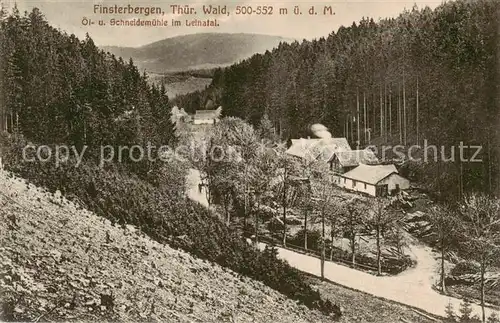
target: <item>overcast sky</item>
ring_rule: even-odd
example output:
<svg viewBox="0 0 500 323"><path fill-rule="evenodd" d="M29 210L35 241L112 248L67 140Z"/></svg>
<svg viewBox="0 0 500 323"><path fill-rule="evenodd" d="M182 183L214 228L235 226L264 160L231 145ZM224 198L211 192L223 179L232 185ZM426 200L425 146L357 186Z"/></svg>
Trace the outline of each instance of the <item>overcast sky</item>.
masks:
<svg viewBox="0 0 500 323"><path fill-rule="evenodd" d="M371 0L339 0L331 1L323 0L303 1L283 0L279 2L260 0L225 1L209 0L193 0L174 2L170 0L124 0L120 2L113 0L98 1L70 0L63 1L51 0L10 0L13 5L15 1L22 12L37 6L44 13L49 23L69 33L73 33L79 37L83 37L87 31L98 45L139 46L173 36L202 32L256 33L260 34L277 35L297 39L310 39L328 35L342 25L351 25L353 21L358 21L363 17L371 17L376 19L396 16L406 8L411 9L415 3L420 8L427 6L434 8L443 1ZM219 16L219 27L212 28L194 27L141 27L93 26L83 26L81 22L83 17L89 18L93 20L104 19L107 23L111 18L128 19L135 18L152 19L157 18L166 20L170 23L173 17L183 22L187 19L207 19L202 13L201 6L208 3L218 5L226 4L233 9L237 5L247 5L252 7L273 5L275 13L271 16L239 15ZM94 4L128 6L159 6L165 11L164 15L147 17L143 15L108 15L94 14L93 10ZM181 16L172 14L170 4L192 4L198 12L195 16ZM318 11L326 5L331 5L335 12L333 16L320 14L313 16L307 14L308 9L314 5ZM281 7L288 7L289 15L279 15L277 10ZM293 14L293 9L297 4L303 13L300 17ZM8 4L9 0L0 0Z"/></svg>

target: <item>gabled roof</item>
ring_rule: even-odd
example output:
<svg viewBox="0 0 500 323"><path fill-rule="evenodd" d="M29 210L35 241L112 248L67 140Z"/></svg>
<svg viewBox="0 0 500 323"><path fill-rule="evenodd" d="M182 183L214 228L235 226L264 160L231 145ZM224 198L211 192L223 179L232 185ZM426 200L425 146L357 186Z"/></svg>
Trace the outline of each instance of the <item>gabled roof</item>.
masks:
<svg viewBox="0 0 500 323"><path fill-rule="evenodd" d="M216 110L196 110L196 114L194 115L199 116L213 116L211 115L215 116L216 114Z"/></svg>
<svg viewBox="0 0 500 323"><path fill-rule="evenodd" d="M197 119L214 119L218 118L218 115L216 110L197 110L195 115L194 118Z"/></svg>
<svg viewBox="0 0 500 323"><path fill-rule="evenodd" d="M197 119L215 119L219 118L222 111L222 107L217 108L219 109L213 110L196 110L196 112L194 118Z"/></svg>
<svg viewBox="0 0 500 323"><path fill-rule="evenodd" d="M371 165L380 163L375 154L371 150L366 149L362 150L343 151L335 152L334 154L338 159L340 164L344 167L348 167L357 166L361 163Z"/></svg>
<svg viewBox="0 0 500 323"><path fill-rule="evenodd" d="M350 151L351 149L348 143L346 138L327 138L309 139L301 138L299 139L292 139L292 144L286 152L287 154L291 155L308 160L319 160L327 162L335 152L342 151Z"/></svg>
<svg viewBox="0 0 500 323"><path fill-rule="evenodd" d="M383 165L370 165L360 164L359 166L346 173L340 176L347 178L366 183L373 185L375 185L383 179L390 175L394 173L399 174L396 168L393 164Z"/></svg>

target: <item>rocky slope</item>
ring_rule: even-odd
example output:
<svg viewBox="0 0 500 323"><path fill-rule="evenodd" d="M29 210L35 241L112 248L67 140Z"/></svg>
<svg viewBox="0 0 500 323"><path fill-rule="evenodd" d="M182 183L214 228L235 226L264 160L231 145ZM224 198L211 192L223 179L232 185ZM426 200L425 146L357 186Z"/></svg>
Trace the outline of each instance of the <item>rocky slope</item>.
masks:
<svg viewBox="0 0 500 323"><path fill-rule="evenodd" d="M130 226L118 227L58 195L50 194L0 170L0 297L2 301L1 320L29 321L64 320L134 321L141 320L188 322L211 322L215 321L240 322L326 322L331 320L317 312L309 310L260 283L241 276L231 271L152 241Z"/></svg>

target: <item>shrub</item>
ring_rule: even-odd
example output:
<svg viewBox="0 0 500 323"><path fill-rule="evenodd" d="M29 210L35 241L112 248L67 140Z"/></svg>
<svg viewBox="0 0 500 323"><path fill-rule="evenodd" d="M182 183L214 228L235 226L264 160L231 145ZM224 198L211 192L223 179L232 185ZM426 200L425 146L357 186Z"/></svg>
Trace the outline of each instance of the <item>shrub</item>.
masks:
<svg viewBox="0 0 500 323"><path fill-rule="evenodd" d="M446 317L444 321L447 322L456 322L456 315L453 306L451 302L449 302L445 309L445 311Z"/></svg>
<svg viewBox="0 0 500 323"><path fill-rule="evenodd" d="M400 273L413 265L414 263L409 256L405 256L398 258L382 258L382 271L394 275ZM330 240L326 240L326 250L327 260L331 254L335 259L341 259L350 263L352 259L351 253L337 247L331 247ZM318 255L321 251L321 232L318 230L308 230L308 251L314 251ZM304 246L304 229L301 229L292 237L288 239L288 245L290 246L294 245L303 248ZM376 268L377 266L377 262L375 258L360 254L356 254L356 261L358 264L367 265Z"/></svg>
<svg viewBox="0 0 500 323"><path fill-rule="evenodd" d="M283 222L278 219L279 218L274 217L268 222L267 226L269 231L277 233L280 232L282 232L284 228Z"/></svg>
<svg viewBox="0 0 500 323"><path fill-rule="evenodd" d="M389 274L394 275L398 274L402 272L408 268L414 265L414 261L410 257L405 255L405 256L398 258L382 258L382 271ZM377 268L377 262L375 258L371 257L361 254L356 254L356 263L372 267L373 269ZM351 253L336 247L333 247L333 257L342 259L345 261L350 263L352 259ZM330 246L326 246L328 247L326 252L328 256L332 251Z"/></svg>
<svg viewBox="0 0 500 323"><path fill-rule="evenodd" d="M459 310L460 314L460 322L467 322L471 320L472 319L471 315L472 313L472 309L470 301L467 299L465 299L461 302Z"/></svg>
<svg viewBox="0 0 500 323"><path fill-rule="evenodd" d="M289 225L301 225L302 223L303 222L299 219L293 216L287 216L286 220L286 224ZM283 221L284 221L283 217L280 217L280 220Z"/></svg>
<svg viewBox="0 0 500 323"><path fill-rule="evenodd" d="M498 314L495 312L493 312L488 319L487 323L500 323L500 319Z"/></svg>
<svg viewBox="0 0 500 323"><path fill-rule="evenodd" d="M272 208L265 205L261 205L263 206L260 206L259 210L254 212L258 212L259 219L260 219L263 221L268 221L277 215L277 211Z"/></svg>
<svg viewBox="0 0 500 323"><path fill-rule="evenodd" d="M453 269L449 273L453 276L459 276L467 274L475 274L479 272L480 270L480 266L476 262L470 261L462 261L455 265Z"/></svg>
<svg viewBox="0 0 500 323"><path fill-rule="evenodd" d="M319 230L308 230L307 233L307 245L308 249L320 251L321 232ZM295 245L299 247L303 247L304 245L304 229L301 229L292 237L288 239L288 242L293 245Z"/></svg>

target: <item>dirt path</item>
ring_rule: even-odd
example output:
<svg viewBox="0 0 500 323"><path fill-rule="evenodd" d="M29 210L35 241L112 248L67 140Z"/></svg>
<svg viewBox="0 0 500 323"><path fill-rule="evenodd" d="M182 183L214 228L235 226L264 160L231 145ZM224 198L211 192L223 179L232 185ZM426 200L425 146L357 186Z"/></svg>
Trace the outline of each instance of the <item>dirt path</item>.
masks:
<svg viewBox="0 0 500 323"><path fill-rule="evenodd" d="M450 302L458 313L461 301L462 300L442 295L432 289L434 268L436 261L432 255L430 248L413 246L412 251L416 257L417 263L416 267L408 270L396 276L384 277L379 277L341 265L330 262L325 262L325 278L339 284L380 297L418 308L426 312L441 316L445 316L445 308ZM320 276L320 260L317 258L278 247L279 257L289 262L290 265L302 271L318 276ZM472 305L474 314L481 315L481 308L477 305ZM486 315L488 316L493 312L487 308ZM261 243L259 247L264 250L265 244Z"/></svg>
<svg viewBox="0 0 500 323"><path fill-rule="evenodd" d="M341 265L330 262L325 262L325 277L330 280L341 285L417 308L429 313L445 317L445 308L450 302L457 313L462 301L459 299L442 295L432 289L435 274L438 263L437 255L432 251L430 247L419 244L414 244L409 247L409 253L417 262L416 266L396 276L379 277ZM292 266L304 272L320 276L320 262L318 258L302 254L278 247L278 254L280 258L285 260ZM193 200L197 201L203 205L208 206L205 193L199 193L198 186L200 179L199 171L192 169L188 176L188 196ZM481 310L480 305L472 305L473 313L481 317ZM492 309L486 309L487 317L492 313ZM259 248L264 249L265 244L260 243Z"/></svg>
<svg viewBox="0 0 500 323"><path fill-rule="evenodd" d="M388 280L393 279L397 281L407 281L412 283L413 285L428 289L432 289L432 287L438 274L437 254L432 251L432 248L419 244L415 244L407 248L407 252L417 263L416 267L410 268L395 276L385 277Z"/></svg>
<svg viewBox="0 0 500 323"><path fill-rule="evenodd" d="M208 202L204 187L200 190L199 184L201 184L201 176L199 171L195 169L190 169L186 179L187 187L187 195L191 200L196 201L203 205L203 206L208 207Z"/></svg>

